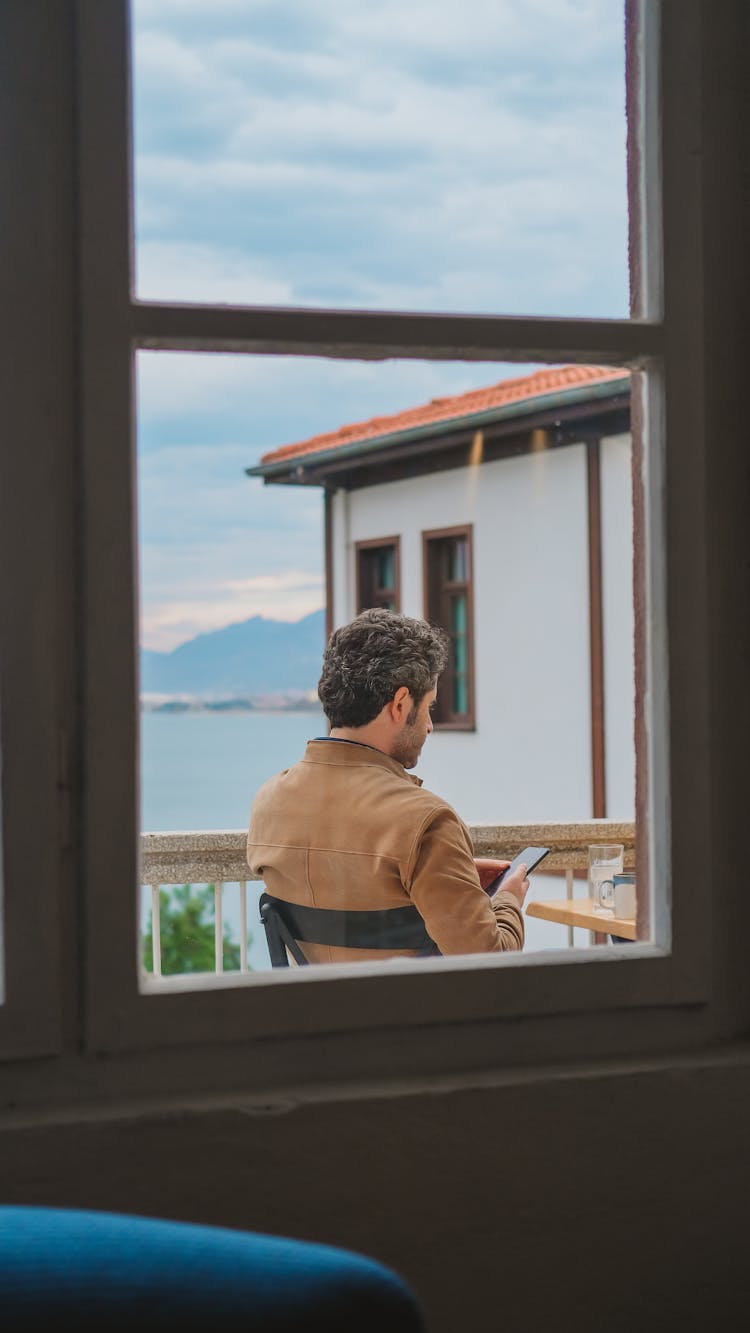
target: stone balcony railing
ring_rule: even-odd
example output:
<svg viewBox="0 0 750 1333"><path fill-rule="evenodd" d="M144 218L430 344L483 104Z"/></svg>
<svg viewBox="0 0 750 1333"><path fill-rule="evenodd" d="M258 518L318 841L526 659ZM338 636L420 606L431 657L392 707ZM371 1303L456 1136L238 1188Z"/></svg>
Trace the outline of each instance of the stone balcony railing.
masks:
<svg viewBox="0 0 750 1333"><path fill-rule="evenodd" d="M246 831L173 832L141 834L141 884L150 890L155 979L162 975L159 903L160 887L186 884L213 884L215 899L215 972L223 972L224 890L226 885L237 885L239 894L240 971L248 971L248 886L256 877L250 874L245 857ZM635 868L635 824L601 819L576 823L469 824L476 856L511 859L526 846L541 845L551 848L550 853L535 875L565 875L566 897L573 898L574 880L587 870L589 845L593 843L622 843L625 869ZM573 930L568 928L567 943L573 945Z"/></svg>

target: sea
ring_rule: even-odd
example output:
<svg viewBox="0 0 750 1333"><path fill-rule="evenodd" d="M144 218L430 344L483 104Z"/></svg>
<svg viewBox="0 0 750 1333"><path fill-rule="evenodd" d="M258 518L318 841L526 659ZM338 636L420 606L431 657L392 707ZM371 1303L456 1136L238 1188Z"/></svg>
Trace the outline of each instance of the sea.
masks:
<svg viewBox="0 0 750 1333"><path fill-rule="evenodd" d="M308 739L326 735L327 725L322 711L245 712L202 710L178 712L162 712L143 709L140 718L141 778L141 831L146 832L180 832L247 830L252 799L264 780L300 759ZM248 965L252 971L268 970L270 966L263 928L255 912L262 884L250 880L247 887ZM221 895L225 933L236 944L240 937L240 886L225 885ZM145 934L150 923L151 901L147 887L141 891L141 929Z"/></svg>
<svg viewBox="0 0 750 1333"><path fill-rule="evenodd" d="M141 711L141 829L145 832L227 830L247 829L252 799L264 780L300 759L308 739L326 735L327 727L322 711L241 712L208 710L177 712Z"/></svg>

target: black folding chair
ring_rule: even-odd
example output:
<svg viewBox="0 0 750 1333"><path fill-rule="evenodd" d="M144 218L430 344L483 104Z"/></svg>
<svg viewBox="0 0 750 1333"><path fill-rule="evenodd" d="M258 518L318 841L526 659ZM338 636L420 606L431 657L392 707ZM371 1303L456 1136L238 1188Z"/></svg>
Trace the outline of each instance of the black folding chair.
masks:
<svg viewBox="0 0 750 1333"><path fill-rule="evenodd" d="M301 966L309 964L298 942L352 948L394 950L417 950L422 956L439 955L439 951L427 932L422 918L416 907L409 905L389 909L359 910L326 909L293 904L264 892L259 899L260 919L265 929L271 964L275 967L289 967L289 955Z"/></svg>

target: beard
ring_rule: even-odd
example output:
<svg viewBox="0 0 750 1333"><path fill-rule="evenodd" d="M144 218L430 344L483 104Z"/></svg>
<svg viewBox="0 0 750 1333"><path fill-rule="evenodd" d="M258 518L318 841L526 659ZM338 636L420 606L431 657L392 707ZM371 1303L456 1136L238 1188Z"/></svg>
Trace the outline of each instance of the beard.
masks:
<svg viewBox="0 0 750 1333"><path fill-rule="evenodd" d="M406 769L410 769L416 766L427 735L426 729L418 720L418 710L414 705L407 718L402 731L395 740L391 754Z"/></svg>

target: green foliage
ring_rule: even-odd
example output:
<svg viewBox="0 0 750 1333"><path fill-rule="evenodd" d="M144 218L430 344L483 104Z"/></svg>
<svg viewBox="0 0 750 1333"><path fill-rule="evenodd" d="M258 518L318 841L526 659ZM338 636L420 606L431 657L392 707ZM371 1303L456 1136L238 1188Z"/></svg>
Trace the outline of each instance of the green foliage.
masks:
<svg viewBox="0 0 750 1333"><path fill-rule="evenodd" d="M160 912L162 975L169 975L215 971L214 923L215 919L214 884L199 886L184 884L168 890L160 888ZM240 944L234 941L229 926L225 923L223 929L223 962L225 971L240 970ZM149 922L148 930L143 937L143 965L147 971L153 972L153 924Z"/></svg>

